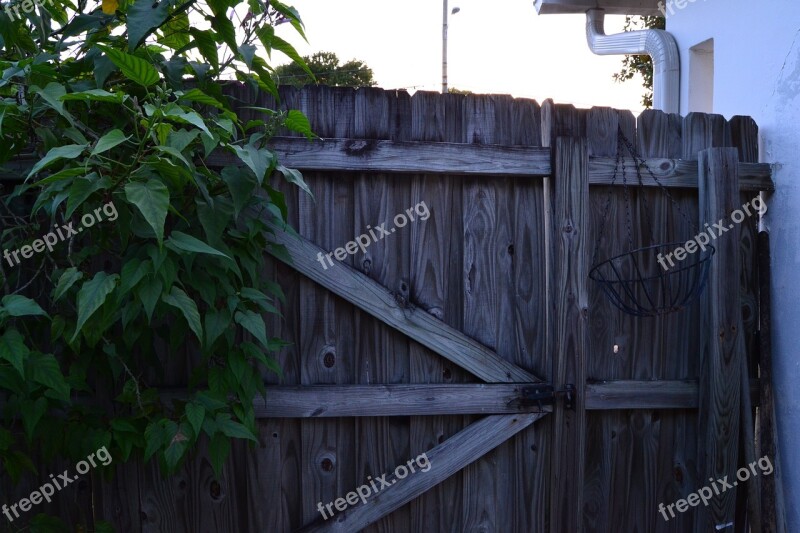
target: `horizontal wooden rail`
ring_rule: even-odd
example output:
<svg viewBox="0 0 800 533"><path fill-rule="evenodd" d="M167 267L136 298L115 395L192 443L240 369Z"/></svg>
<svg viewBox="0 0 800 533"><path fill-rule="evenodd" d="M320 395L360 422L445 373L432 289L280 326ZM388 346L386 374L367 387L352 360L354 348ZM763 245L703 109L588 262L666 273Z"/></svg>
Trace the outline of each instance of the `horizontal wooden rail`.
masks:
<svg viewBox="0 0 800 533"><path fill-rule="evenodd" d="M329 385L268 387L265 401L262 397L254 402L257 418L345 417L477 414L511 414L525 411L539 412L539 407L521 408L519 402L523 387L533 384L407 384L379 385ZM550 412L550 406L543 405L540 412Z"/></svg>
<svg viewBox="0 0 800 533"><path fill-rule="evenodd" d="M281 163L286 166L308 171L377 172L407 174L432 174L510 176L529 178L539 178L552 175L550 148L534 147L378 140L344 139L329 139L309 141L304 138L276 137L271 140L271 146L278 154ZM645 160L652 173L666 188L698 188L698 161L656 158ZM739 163L740 189L744 191L774 191L770 165L757 163ZM589 185L610 185L616 162L615 158L603 157L591 157L589 163ZM26 156L5 164L0 171L0 180L19 180L26 175L39 158ZM236 156L225 152L215 152L206 161L207 166L218 167L243 164ZM643 185L649 187L659 186L645 169L642 169ZM625 159L629 179L635 179L633 159Z"/></svg>
<svg viewBox="0 0 800 533"><path fill-rule="evenodd" d="M587 410L648 409L697 409L699 405L699 388L697 380L615 380L601 382L587 383L585 389ZM758 397L759 385L758 380L750 380L750 391L755 405Z"/></svg>
<svg viewBox="0 0 800 533"><path fill-rule="evenodd" d="M266 396L253 399L256 418L314 418L392 416L415 416L465 414L505 414L540 411L538 407L520 407L521 388L535 383L518 383L514 384L430 384L267 386ZM615 380L586 384L584 389L586 410L653 409L697 409L699 405L698 380ZM759 380L750 379L750 391L754 406L758 405ZM186 392L164 391L162 398L185 398ZM541 412L551 412L550 406L543 404Z"/></svg>

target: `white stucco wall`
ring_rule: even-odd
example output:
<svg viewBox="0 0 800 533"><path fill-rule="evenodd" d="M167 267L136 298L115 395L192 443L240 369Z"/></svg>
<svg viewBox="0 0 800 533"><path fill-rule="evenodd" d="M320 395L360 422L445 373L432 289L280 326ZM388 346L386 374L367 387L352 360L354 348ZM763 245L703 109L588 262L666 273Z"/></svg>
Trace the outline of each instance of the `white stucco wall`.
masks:
<svg viewBox="0 0 800 533"><path fill-rule="evenodd" d="M771 237L773 280L772 294L773 310L774 387L776 398L779 438L779 447L788 531L800 533L800 383L800 0L672 0L674 15L668 12L667 28L675 37L680 48L682 69L688 68L691 47L710 38L714 39L713 111L729 118L735 115L751 115L760 127L761 161L774 164L774 175L777 191L768 198L769 209L765 222ZM681 114L689 113L689 73L684 70L681 83Z"/></svg>

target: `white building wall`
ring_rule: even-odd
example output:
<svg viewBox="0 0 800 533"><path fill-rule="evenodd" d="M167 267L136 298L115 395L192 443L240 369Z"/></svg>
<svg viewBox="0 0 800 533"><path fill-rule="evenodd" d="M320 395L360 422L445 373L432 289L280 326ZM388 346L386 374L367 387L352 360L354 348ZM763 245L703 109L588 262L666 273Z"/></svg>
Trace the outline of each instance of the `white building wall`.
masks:
<svg viewBox="0 0 800 533"><path fill-rule="evenodd" d="M681 114L690 112L689 83L692 76L689 69L690 47L713 38L713 111L729 118L735 115L751 115L760 127L761 161L774 164L774 178L777 190L768 199L769 210L765 222L771 236L773 287L773 365L779 436L779 447L788 531L800 533L800 0L672 0L667 8L667 29L676 37L681 55Z"/></svg>

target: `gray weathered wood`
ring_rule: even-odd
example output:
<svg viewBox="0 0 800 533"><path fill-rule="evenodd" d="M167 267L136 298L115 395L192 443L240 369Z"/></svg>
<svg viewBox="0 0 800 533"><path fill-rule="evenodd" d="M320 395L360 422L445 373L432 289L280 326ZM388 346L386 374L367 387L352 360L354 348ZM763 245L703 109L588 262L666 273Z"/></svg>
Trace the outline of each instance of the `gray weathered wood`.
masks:
<svg viewBox="0 0 800 533"><path fill-rule="evenodd" d="M421 343L487 382L533 382L542 380L501 358L497 354L422 310L405 304L385 288L352 268L336 260L324 270L317 258L328 253L299 235L292 235L273 225L275 242L286 247L292 259L290 265L314 281L411 338Z"/></svg>
<svg viewBox="0 0 800 533"><path fill-rule="evenodd" d="M728 220L728 214L740 207L738 183L738 151L734 148L711 148L700 153L701 180L700 185L700 223L714 223L722 218L729 227L729 231L715 240L716 254L711 265L703 317L705 367L701 384L700 420L704 421L705 427L701 434L705 455L700 467L705 479L736 478L740 424L741 380L742 360L745 356L739 291L730 291L730 280L739 280L740 263L739 252L739 227ZM736 491L736 487L713 497L708 506L708 519L698 514L696 525L699 531L713 531L716 525L734 522Z"/></svg>
<svg viewBox="0 0 800 533"><path fill-rule="evenodd" d="M553 413L553 458L551 472L551 532L579 531L582 521L586 423L584 387L586 380L586 357L589 346L588 331L588 293L589 247L588 232L589 218L588 149L586 138L556 137L554 145L554 175L552 187L552 218L548 238L553 240L552 255L548 265L552 272L548 282L552 287L548 292L548 305L553 315L552 327L547 329L552 338L547 349L553 351L553 385L561 390L568 382L576 385L578 391L574 412L565 410L563 402L556 403ZM573 117L577 112L567 111L567 117ZM555 121L562 121L557 115Z"/></svg>
<svg viewBox="0 0 800 533"><path fill-rule="evenodd" d="M403 384L392 385L374 384L370 385L331 385L268 387L265 399L257 398L254 402L255 415L260 418L287 418L407 416L457 415L462 414L508 414L522 412L547 412L551 410L549 405L521 407L522 384ZM694 384L694 394L698 390Z"/></svg>
<svg viewBox="0 0 800 533"><path fill-rule="evenodd" d="M490 415L471 425L426 453L431 470L425 472L419 471L402 479L386 476L391 486L371 495L364 504L360 502L324 521L320 518L317 522L302 529L301 533L345 532L351 533L362 529L428 490L498 446L545 415L532 413L512 415Z"/></svg>
<svg viewBox="0 0 800 533"><path fill-rule="evenodd" d="M695 409L699 407L699 386L697 380L621 380L587 383L585 390L586 410L647 409ZM751 403L755 404L758 400L759 390L759 380L750 380L749 388Z"/></svg>

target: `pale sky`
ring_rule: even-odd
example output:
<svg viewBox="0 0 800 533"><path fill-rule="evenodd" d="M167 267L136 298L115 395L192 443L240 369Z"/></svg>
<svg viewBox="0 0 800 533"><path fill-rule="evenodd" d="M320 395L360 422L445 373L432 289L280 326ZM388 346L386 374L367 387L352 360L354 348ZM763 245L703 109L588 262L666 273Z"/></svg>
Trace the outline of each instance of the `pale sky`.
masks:
<svg viewBox="0 0 800 533"><path fill-rule="evenodd" d="M621 84L613 81L611 76L620 69L622 56L596 56L589 51L585 36L585 17L581 15L537 15L532 0L502 0L492 4L475 0L449 0L449 8L459 7L461 12L450 16L448 36L448 79L450 87L481 93L504 94L534 98L539 102L549 97L560 103L571 103L579 107L608 106L640 113L642 89L639 78ZM406 88L411 92L415 90L441 90L442 2L435 0L410 0L395 3L382 0L291 0L305 23L309 44L293 34L288 24L279 26L279 34L288 38L303 56L322 50L335 52L341 60L360 59L372 68L379 86L387 89ZM624 16L606 16L606 33L615 33L622 30Z"/></svg>

